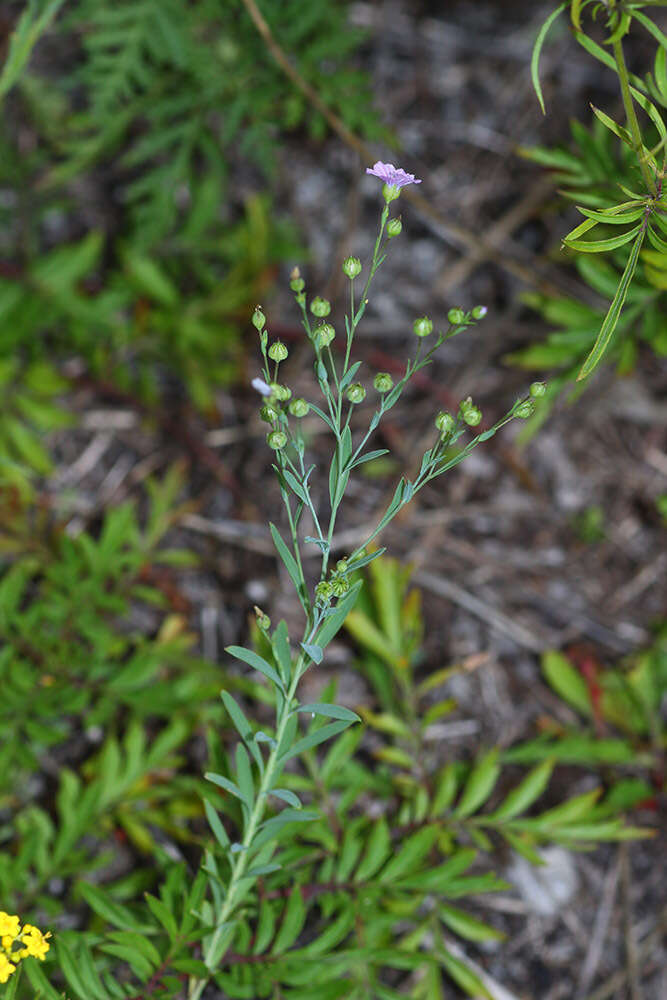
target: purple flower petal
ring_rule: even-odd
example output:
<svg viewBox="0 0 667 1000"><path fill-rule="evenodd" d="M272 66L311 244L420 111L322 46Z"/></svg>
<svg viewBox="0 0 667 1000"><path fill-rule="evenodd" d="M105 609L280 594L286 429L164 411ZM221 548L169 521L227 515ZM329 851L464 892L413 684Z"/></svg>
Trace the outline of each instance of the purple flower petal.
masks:
<svg viewBox="0 0 667 1000"><path fill-rule="evenodd" d="M401 168L396 168L393 164L377 161L372 168L366 168L366 173L376 176L386 184L397 188L401 188L408 185L421 183L421 179L416 179L413 174L409 174Z"/></svg>
<svg viewBox="0 0 667 1000"><path fill-rule="evenodd" d="M270 396L272 390L261 378L257 377L252 380L251 384L253 388L257 391L263 396Z"/></svg>

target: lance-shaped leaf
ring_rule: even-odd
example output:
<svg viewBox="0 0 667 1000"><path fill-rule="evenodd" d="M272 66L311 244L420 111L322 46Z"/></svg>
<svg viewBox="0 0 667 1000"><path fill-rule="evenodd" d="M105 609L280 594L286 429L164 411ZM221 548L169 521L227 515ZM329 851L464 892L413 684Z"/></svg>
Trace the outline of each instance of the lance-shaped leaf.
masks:
<svg viewBox="0 0 667 1000"><path fill-rule="evenodd" d="M312 713L339 720L345 720L351 722L357 722L361 721L360 717L354 712L342 706L325 703L309 703L300 705L297 711L301 713Z"/></svg>
<svg viewBox="0 0 667 1000"><path fill-rule="evenodd" d="M273 667L257 653L244 647L234 646L226 647L226 652L257 670L269 679L275 686L284 691L283 681Z"/></svg>
<svg viewBox="0 0 667 1000"><path fill-rule="evenodd" d="M557 9L551 13L543 24L537 36L533 49L531 60L531 77L534 89L544 115L546 110L539 77L539 62L543 45L547 35L553 23L562 12L567 7L567 3L561 3Z"/></svg>
<svg viewBox="0 0 667 1000"><path fill-rule="evenodd" d="M500 766L498 762L498 750L494 749L483 756L475 765L466 783L460 800L454 812L458 818L465 818L473 814L487 799L492 791L500 772Z"/></svg>
<svg viewBox="0 0 667 1000"><path fill-rule="evenodd" d="M586 359L577 377L577 382L589 376L599 363L608 347L620 316L628 290L636 269L646 230L640 230L634 245L615 295L592 350Z"/></svg>

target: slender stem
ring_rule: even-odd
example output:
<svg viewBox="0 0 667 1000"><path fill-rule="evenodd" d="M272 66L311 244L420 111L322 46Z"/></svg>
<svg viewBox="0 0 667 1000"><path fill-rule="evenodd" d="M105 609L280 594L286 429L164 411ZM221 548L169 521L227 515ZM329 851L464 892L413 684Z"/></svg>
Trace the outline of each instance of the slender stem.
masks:
<svg viewBox="0 0 667 1000"><path fill-rule="evenodd" d="M655 181L642 154L642 137L630 89L629 77L623 51L622 43L619 39L613 43L613 49L626 117L633 139L635 151L646 187L654 198L656 194Z"/></svg>
<svg viewBox="0 0 667 1000"><path fill-rule="evenodd" d="M216 918L216 927L210 939L204 960L206 965L218 948L220 939L227 929L225 925L233 910L240 881L248 864L248 853L266 808L266 799L278 770L279 753L287 724L291 713L291 706L300 679L303 673L305 656L302 652L297 662L289 689L281 707L275 737L275 745L269 754L254 805L241 844L243 849L236 856L231 873L224 902ZM190 982L188 1000L199 1000L209 980L193 978ZM320 624L317 619L312 627L304 633L304 642L311 640Z"/></svg>

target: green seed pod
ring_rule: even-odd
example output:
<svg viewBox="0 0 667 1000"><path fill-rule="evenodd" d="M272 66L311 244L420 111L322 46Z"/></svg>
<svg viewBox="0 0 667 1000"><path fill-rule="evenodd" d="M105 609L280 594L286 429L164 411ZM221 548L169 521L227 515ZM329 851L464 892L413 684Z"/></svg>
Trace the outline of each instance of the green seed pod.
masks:
<svg viewBox="0 0 667 1000"><path fill-rule="evenodd" d="M358 276L362 269L362 265L361 261L358 257L348 256L343 263L343 271L348 278L352 280Z"/></svg>
<svg viewBox="0 0 667 1000"><path fill-rule="evenodd" d="M268 355L270 359L276 362L280 362L286 360L289 352L285 344L278 340L271 344L268 350Z"/></svg>
<svg viewBox="0 0 667 1000"><path fill-rule="evenodd" d="M382 193L386 204L388 204L400 197L400 187L385 183L382 189Z"/></svg>
<svg viewBox="0 0 667 1000"><path fill-rule="evenodd" d="M387 225L387 237L390 239L396 237L400 235L402 231L402 223L400 217L390 219Z"/></svg>
<svg viewBox="0 0 667 1000"><path fill-rule="evenodd" d="M298 418L304 417L309 411L310 407L307 401L302 398L298 398L289 403L289 413Z"/></svg>
<svg viewBox="0 0 667 1000"><path fill-rule="evenodd" d="M348 564L346 559L340 559L336 564L336 573L341 574L345 574L348 568Z"/></svg>
<svg viewBox="0 0 667 1000"><path fill-rule="evenodd" d="M321 323L315 330L315 341L319 349L323 349L331 344L335 336L335 329L330 323Z"/></svg>
<svg viewBox="0 0 667 1000"><path fill-rule="evenodd" d="M252 318L252 322L256 329L260 332L263 328L265 324L266 320L265 316L260 306L257 306L254 311Z"/></svg>
<svg viewBox="0 0 667 1000"><path fill-rule="evenodd" d="M353 404L357 404L362 402L366 395L366 391L361 383L353 383L348 389L346 395L349 402Z"/></svg>
<svg viewBox="0 0 667 1000"><path fill-rule="evenodd" d="M292 395L292 391L286 386L276 383L271 383L270 387L272 392L272 398L278 401L284 402L289 400Z"/></svg>
<svg viewBox="0 0 667 1000"><path fill-rule="evenodd" d="M521 419L526 419L531 416L534 411L535 405L532 400L525 400L517 405L514 411L514 416Z"/></svg>
<svg viewBox="0 0 667 1000"><path fill-rule="evenodd" d="M279 415L278 411L268 404L264 404L260 410L260 418L267 423L272 423L276 421Z"/></svg>
<svg viewBox="0 0 667 1000"><path fill-rule="evenodd" d="M316 598L319 603L326 603L331 599L333 592L331 584L326 581L320 581L317 585L315 589Z"/></svg>
<svg viewBox="0 0 667 1000"><path fill-rule="evenodd" d="M464 421L467 425L472 427L476 426L481 422L482 414L478 407L474 405L470 396L460 403L460 413Z"/></svg>
<svg viewBox="0 0 667 1000"><path fill-rule="evenodd" d="M435 424L443 437L450 435L455 426L455 418L448 412L444 411L440 411L435 418Z"/></svg>
<svg viewBox="0 0 667 1000"><path fill-rule="evenodd" d="M329 301L317 295L312 301L310 307L311 311L316 317L321 318L328 316L331 310L331 305Z"/></svg>
<svg viewBox="0 0 667 1000"><path fill-rule="evenodd" d="M454 326L462 324L465 320L466 316L464 311L459 308L453 308L449 310L447 317L450 324Z"/></svg>
<svg viewBox="0 0 667 1000"><path fill-rule="evenodd" d="M477 320L481 319L486 315L488 311L486 306L478 305L473 308L472 313L473 318Z"/></svg>
<svg viewBox="0 0 667 1000"><path fill-rule="evenodd" d="M427 337L432 333L433 327L432 321L426 315L415 320L413 324L413 331L416 336L421 337Z"/></svg>
<svg viewBox="0 0 667 1000"><path fill-rule="evenodd" d="M337 576L332 579L331 585L332 592L335 597L341 597L350 591L350 582L345 576Z"/></svg>
<svg viewBox="0 0 667 1000"><path fill-rule="evenodd" d="M537 381L532 383L529 390L530 396L534 398L539 398L544 396L547 390L547 386L546 383Z"/></svg>
<svg viewBox="0 0 667 1000"><path fill-rule="evenodd" d="M373 383L374 387L378 392L385 393L391 390L393 386L393 379L389 373L383 373L385 372L376 374Z"/></svg>
<svg viewBox="0 0 667 1000"><path fill-rule="evenodd" d="M290 287L293 291L298 293L304 291L305 283L301 277L299 268L295 265L290 274Z"/></svg>
<svg viewBox="0 0 667 1000"><path fill-rule="evenodd" d="M269 446L273 449L278 451L285 447L287 443L287 435L282 430L274 430L268 433L266 440Z"/></svg>

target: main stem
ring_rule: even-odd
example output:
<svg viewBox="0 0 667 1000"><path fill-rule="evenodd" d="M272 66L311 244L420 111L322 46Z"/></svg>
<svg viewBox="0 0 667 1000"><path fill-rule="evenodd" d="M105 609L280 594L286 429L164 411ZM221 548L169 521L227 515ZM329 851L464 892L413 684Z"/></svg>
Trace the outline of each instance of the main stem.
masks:
<svg viewBox="0 0 667 1000"><path fill-rule="evenodd" d="M239 883L247 866L249 849L265 812L267 795L270 789L278 763L278 754L290 714L290 708L300 679L303 662L302 654L296 665L291 683L283 704L276 731L275 744L267 760L264 773L251 815L242 840L243 850L238 853L232 869L225 899L216 919L216 928L212 934L208 948L208 958L215 953L221 936L228 929L224 926L232 912ZM191 979L187 1000L199 1000L207 984L208 979ZM208 965L206 954L203 961Z"/></svg>
<svg viewBox="0 0 667 1000"><path fill-rule="evenodd" d="M634 146L643 178L647 188L654 198L656 195L655 180L651 174L649 167L642 154L642 137L630 89L629 77L623 51L622 43L620 39L613 43L613 49L627 121L633 138Z"/></svg>

